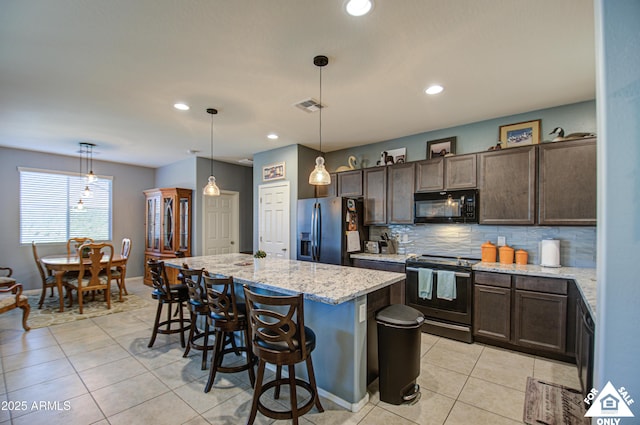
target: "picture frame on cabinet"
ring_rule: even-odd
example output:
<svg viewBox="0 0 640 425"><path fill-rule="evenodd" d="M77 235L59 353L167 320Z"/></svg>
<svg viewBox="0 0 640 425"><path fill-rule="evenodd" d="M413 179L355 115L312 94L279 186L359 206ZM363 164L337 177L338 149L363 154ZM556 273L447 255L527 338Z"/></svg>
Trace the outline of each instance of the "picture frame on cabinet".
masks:
<svg viewBox="0 0 640 425"><path fill-rule="evenodd" d="M507 148L523 146L540 143L540 139L541 119L506 125L500 126L499 129L499 140L502 144L502 148Z"/></svg>
<svg viewBox="0 0 640 425"><path fill-rule="evenodd" d="M262 171L262 181L269 181L281 179L285 179L285 162L282 162L274 164L268 165L263 167Z"/></svg>
<svg viewBox="0 0 640 425"><path fill-rule="evenodd" d="M455 154L457 136L452 137L440 139L429 141L427 141L427 147L426 158L431 159L439 157L443 157L448 155Z"/></svg>

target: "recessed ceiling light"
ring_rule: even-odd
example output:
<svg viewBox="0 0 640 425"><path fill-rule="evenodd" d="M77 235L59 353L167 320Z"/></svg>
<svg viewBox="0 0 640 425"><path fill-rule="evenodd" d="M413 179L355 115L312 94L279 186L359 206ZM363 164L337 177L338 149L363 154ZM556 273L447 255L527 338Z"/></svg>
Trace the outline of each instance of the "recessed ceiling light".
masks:
<svg viewBox="0 0 640 425"><path fill-rule="evenodd" d="M173 106L175 107L173 108L184 111L191 109L190 108L187 104L183 103L176 103Z"/></svg>
<svg viewBox="0 0 640 425"><path fill-rule="evenodd" d="M425 92L426 94L433 95L441 93L444 90L442 86L438 85L433 85L429 87L425 90Z"/></svg>
<svg viewBox="0 0 640 425"><path fill-rule="evenodd" d="M346 5L346 9L347 13L353 16L359 17L365 15L371 11L373 5L371 0L349 0Z"/></svg>
<svg viewBox="0 0 640 425"><path fill-rule="evenodd" d="M271 133L267 135L267 138L271 140L276 140L280 137L278 135L274 133Z"/></svg>

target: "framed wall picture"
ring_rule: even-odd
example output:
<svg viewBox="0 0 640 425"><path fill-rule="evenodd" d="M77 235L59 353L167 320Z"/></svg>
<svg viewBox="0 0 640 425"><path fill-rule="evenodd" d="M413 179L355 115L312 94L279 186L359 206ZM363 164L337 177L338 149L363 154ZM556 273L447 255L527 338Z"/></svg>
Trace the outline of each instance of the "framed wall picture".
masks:
<svg viewBox="0 0 640 425"><path fill-rule="evenodd" d="M426 158L429 159L435 158L449 154L455 154L455 150L457 137L450 137L448 138L439 139L427 142L427 149Z"/></svg>
<svg viewBox="0 0 640 425"><path fill-rule="evenodd" d="M268 165L263 167L262 180L267 181L276 180L285 178L285 162L275 163L277 164Z"/></svg>
<svg viewBox="0 0 640 425"><path fill-rule="evenodd" d="M540 144L540 137L541 119L507 125L501 126L499 128L499 140L502 144L502 148L508 148L536 144Z"/></svg>

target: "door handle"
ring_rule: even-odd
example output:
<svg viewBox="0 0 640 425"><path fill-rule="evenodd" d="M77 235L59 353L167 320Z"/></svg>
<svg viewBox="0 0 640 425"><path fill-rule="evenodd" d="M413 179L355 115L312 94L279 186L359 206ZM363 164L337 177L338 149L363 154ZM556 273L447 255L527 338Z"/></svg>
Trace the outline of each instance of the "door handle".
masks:
<svg viewBox="0 0 640 425"><path fill-rule="evenodd" d="M282 248L282 251L287 251L287 248Z"/></svg>
<svg viewBox="0 0 640 425"><path fill-rule="evenodd" d="M234 245L236 243L234 241L230 241L230 245Z"/></svg>

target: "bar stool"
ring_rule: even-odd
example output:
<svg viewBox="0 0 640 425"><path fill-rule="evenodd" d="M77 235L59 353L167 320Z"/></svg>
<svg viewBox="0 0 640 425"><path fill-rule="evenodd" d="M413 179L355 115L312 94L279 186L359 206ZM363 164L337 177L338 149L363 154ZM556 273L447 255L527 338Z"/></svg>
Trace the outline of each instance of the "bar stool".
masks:
<svg viewBox="0 0 640 425"><path fill-rule="evenodd" d="M205 370L209 350L215 347L209 344L209 323L207 319L209 312L207 297L202 285L202 278L204 273L204 269L190 269L187 264L183 264L182 268L179 269L178 278L188 288L189 297L188 306L190 314L190 329L186 347L182 357L187 357L191 349L202 350L202 360L201 369ZM204 316L204 331L199 330L197 324L197 319ZM200 339L204 340L200 343Z"/></svg>
<svg viewBox="0 0 640 425"><path fill-rule="evenodd" d="M252 348L258 359L258 371L251 411L247 424L252 425L255 420L258 411L272 419L292 419L293 424L298 424L298 418L311 410L315 406L320 413L324 411L318 395L311 354L316 344L316 338L314 332L304 325L303 295L291 296L267 296L253 293L244 285L244 290L252 342ZM276 411L268 408L260 402L260 397L271 388L275 387L275 399L279 398L280 386L289 383L290 393L291 411ZM276 364L276 379L263 385L264 372L266 363ZM295 364L305 361L309 382L295 378ZM308 402L298 408L296 386L304 388L311 396ZM280 378L283 365L288 367L288 379Z"/></svg>
<svg viewBox="0 0 640 425"><path fill-rule="evenodd" d="M151 259L148 262L148 266L152 280L153 289L152 297L158 301L158 305L151 338L148 347L152 347L158 333L163 334L169 334L180 333L181 346L185 348L185 343L184 332L190 329L190 320L183 317L183 303L188 302L189 298L188 289L183 285L171 285L167 277L164 262ZM167 304L167 321L160 321L162 310L164 304ZM171 317L171 309L174 304L177 308L177 313L180 317L177 319ZM177 328L171 329L171 324L178 324ZM160 329L165 325L167 329Z"/></svg>
<svg viewBox="0 0 640 425"><path fill-rule="evenodd" d="M217 278L206 274L203 278L207 294L207 299L210 313L208 319L211 325L215 330L215 346L208 380L204 392L208 393L213 385L217 372L234 373L247 370L252 388L255 383L255 376L254 372L255 358L251 352L247 317L245 304L237 303L235 294L233 278ZM232 352L239 356L242 352L246 352L246 363L238 366L222 366L224 356ZM234 332L242 332L244 336L244 346L235 346ZM224 348L229 344L231 348Z"/></svg>

